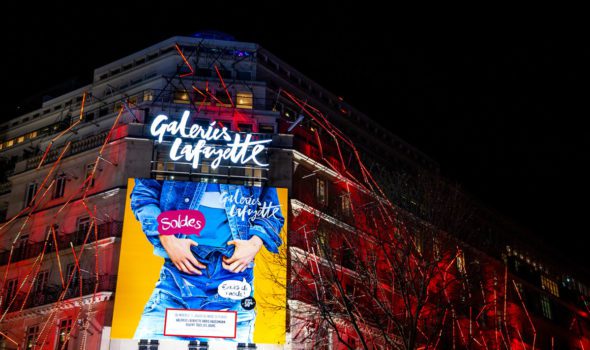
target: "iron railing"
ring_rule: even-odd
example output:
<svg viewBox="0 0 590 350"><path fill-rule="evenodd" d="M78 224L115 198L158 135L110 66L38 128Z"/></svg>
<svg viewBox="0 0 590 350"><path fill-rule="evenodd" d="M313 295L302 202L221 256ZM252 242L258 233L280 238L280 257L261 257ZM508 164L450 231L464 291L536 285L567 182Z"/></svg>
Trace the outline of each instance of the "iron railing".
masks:
<svg viewBox="0 0 590 350"><path fill-rule="evenodd" d="M12 263L36 257L42 252L45 242L36 242L23 245L14 249L11 260ZM59 250L65 250L69 251L70 247L70 242L74 245L82 245L87 234L88 233L84 230L77 231L57 236L57 243ZM113 221L98 225L98 229L97 236L98 240L111 237L121 237L122 231L122 222L118 221ZM0 265L7 265L10 255L10 249L0 252ZM54 241L50 239L47 244L46 253L53 249ZM94 232L90 232L87 243L95 241L95 237Z"/></svg>

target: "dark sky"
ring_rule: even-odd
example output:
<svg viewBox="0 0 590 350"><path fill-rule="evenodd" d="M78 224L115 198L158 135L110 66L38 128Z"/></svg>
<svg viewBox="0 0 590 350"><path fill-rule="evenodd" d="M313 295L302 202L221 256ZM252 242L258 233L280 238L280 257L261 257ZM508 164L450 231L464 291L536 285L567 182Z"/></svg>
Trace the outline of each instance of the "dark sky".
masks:
<svg viewBox="0 0 590 350"><path fill-rule="evenodd" d="M257 42L373 118L382 122L392 131L436 160L445 175L462 184L466 191L531 231L538 239L583 262L585 246L588 185L586 143L590 136L585 122L588 117L590 74L590 48L583 30L554 24L550 18L536 25L517 19L521 26L509 28L503 18L483 22L475 14L470 22L441 15L438 19L422 18L420 11L411 15L402 11L341 3L339 7L319 9L312 4L280 2L273 4L242 2L214 6L196 1L194 7L181 2L153 5L144 2L110 5L96 3L84 9L78 4L45 3L41 5L24 2L16 8L3 10L2 30L4 34L4 82L9 91L2 96L6 117L14 116L21 99L34 95L69 78L89 79L94 68L174 35L191 33L205 29L221 30L236 36L238 40Z"/></svg>

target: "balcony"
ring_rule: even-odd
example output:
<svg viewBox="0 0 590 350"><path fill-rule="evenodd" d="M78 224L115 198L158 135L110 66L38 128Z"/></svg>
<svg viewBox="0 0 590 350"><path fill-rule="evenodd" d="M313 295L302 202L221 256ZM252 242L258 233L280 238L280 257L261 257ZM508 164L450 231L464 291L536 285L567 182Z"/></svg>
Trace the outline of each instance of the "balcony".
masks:
<svg viewBox="0 0 590 350"><path fill-rule="evenodd" d="M112 275L107 274L98 276L98 282L93 275L82 279L82 293L80 293L80 281L76 278L73 279L63 298L65 300L78 298L82 296L94 294L96 287L96 292L114 291L116 286L117 275ZM26 292L19 293L12 303L8 312L15 312L22 309L26 309L53 303L58 301L63 291L61 285L49 285L37 291L31 291L30 295L26 298ZM5 311L5 305L1 305L0 310Z"/></svg>
<svg viewBox="0 0 590 350"><path fill-rule="evenodd" d="M43 251L44 242L34 242L14 249L11 261L12 263L36 257ZM67 233L56 237L59 250L66 251L70 251L70 242L74 245L81 245L83 242L87 232L81 231L75 231L77 232ZM99 240L111 237L121 237L122 231L122 222L118 221L113 221L98 225L98 230L97 235ZM10 249L0 252L0 265L6 265L8 262L10 254ZM50 238L46 252L50 252L54 244ZM88 238L88 242L94 242L95 238L94 234L91 232Z"/></svg>
<svg viewBox="0 0 590 350"><path fill-rule="evenodd" d="M72 143L69 149L64 156L65 157L73 155L101 146L104 142L108 132L102 132L102 133L95 135L73 142ZM27 158L24 171L36 168L44 155L39 155L34 157ZM63 150L63 146L61 148L50 151L46 156L44 163L45 164L51 163L57 160L57 159Z"/></svg>

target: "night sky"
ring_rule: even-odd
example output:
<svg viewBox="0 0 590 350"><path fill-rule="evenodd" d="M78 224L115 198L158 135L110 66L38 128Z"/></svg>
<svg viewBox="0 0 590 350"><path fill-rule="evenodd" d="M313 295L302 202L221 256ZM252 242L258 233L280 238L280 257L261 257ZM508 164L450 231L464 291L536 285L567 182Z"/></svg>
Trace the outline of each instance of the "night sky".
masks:
<svg viewBox="0 0 590 350"><path fill-rule="evenodd" d="M152 6L146 2L111 5L95 4L90 10L75 4L64 5L24 3L2 13L4 73L3 80L8 91L3 93L4 119L16 116L25 108L27 97L43 95L45 90L72 78L89 82L94 68L174 35L188 35L199 30L214 29L232 34L239 40L257 42L351 104L388 127L393 132L430 156L440 164L443 173L485 204L503 214L550 246L586 265L584 258L587 213L588 179L586 145L590 135L585 126L590 106L588 99L590 80L590 49L584 32L576 28L559 27L548 20L541 26L524 24L525 30L508 28L502 19L480 24L477 16L468 24L444 16L435 21L399 11L374 8L363 10L347 4L324 10L300 2L255 5L242 1L223 6L187 5L181 2Z"/></svg>

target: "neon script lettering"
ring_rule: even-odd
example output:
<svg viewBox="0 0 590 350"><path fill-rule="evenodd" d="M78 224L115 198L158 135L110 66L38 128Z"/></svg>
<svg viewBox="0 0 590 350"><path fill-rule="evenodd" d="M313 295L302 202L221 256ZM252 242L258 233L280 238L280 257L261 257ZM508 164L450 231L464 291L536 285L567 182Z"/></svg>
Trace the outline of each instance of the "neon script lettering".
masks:
<svg viewBox="0 0 590 350"><path fill-rule="evenodd" d="M180 121L170 121L168 116L161 114L156 117L150 127L151 135L155 137L160 144L167 134L176 137L172 144L170 151L170 158L175 161L182 159L192 163L193 168L198 168L201 158L212 159L211 168L216 169L222 160L229 160L233 163L244 164L251 162L262 167L269 166L257 158L265 149L265 145L272 140L252 140L252 134L246 134L242 140L242 135L236 133L233 138L229 135L227 127L219 128L215 127L215 122L211 123L207 128L194 124L188 127L189 111L184 111ZM186 143L182 139L191 139L197 142L193 144ZM207 142L225 143L225 145L211 145Z"/></svg>
<svg viewBox="0 0 590 350"><path fill-rule="evenodd" d="M205 224L205 217L199 210L177 210L175 211L169 211L163 212L157 217L158 225L158 231L160 235L164 235L183 234L190 235L194 234L199 235Z"/></svg>

